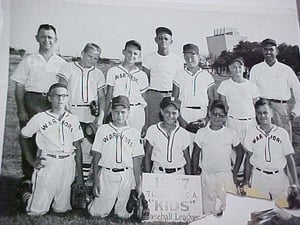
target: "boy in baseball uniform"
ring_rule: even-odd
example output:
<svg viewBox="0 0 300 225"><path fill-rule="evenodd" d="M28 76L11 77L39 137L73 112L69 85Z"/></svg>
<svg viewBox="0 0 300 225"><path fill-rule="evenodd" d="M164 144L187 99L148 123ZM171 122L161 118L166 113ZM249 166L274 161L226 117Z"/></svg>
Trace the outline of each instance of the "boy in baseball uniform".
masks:
<svg viewBox="0 0 300 225"><path fill-rule="evenodd" d="M48 212L51 205L54 212L62 213L72 209L70 203L71 185L75 178L75 173L77 173L76 181L78 185L83 184L82 167L82 155L80 142L83 138L83 134L78 119L67 111L65 109L68 99L68 91L66 86L59 83L55 83L49 88L48 99L51 104L51 109L37 114L31 119L21 131L22 136L21 141L26 145L26 139L31 137L36 133L36 143L38 147L38 151L37 155L33 155L30 151L26 151L25 155L28 161L34 168L34 172L32 176L32 193L28 201L26 209L27 214L32 215L42 215Z"/></svg>
<svg viewBox="0 0 300 225"><path fill-rule="evenodd" d="M204 128L197 131L195 138L194 143L194 148L192 156L192 166L193 174L197 174L199 170L199 164L201 166L203 208L204 214L208 214L212 213L216 216L221 216L226 207L226 191L235 193L236 187L235 189L236 176L242 161L244 153L238 137L235 131L224 126L226 119L226 109L224 103L219 100L215 100L212 104L209 111L210 123ZM231 172L231 152L236 151L237 155L233 170Z"/></svg>
<svg viewBox="0 0 300 225"><path fill-rule="evenodd" d="M146 136L145 153L145 172L149 173L151 172L155 173L174 174L191 174L191 163L189 150L189 146L192 142L190 137L190 133L180 126L178 122L178 118L180 115L180 106L181 102L173 97L166 97L162 99L160 106L160 110L163 120L163 121L153 125L148 128Z"/></svg>
<svg viewBox="0 0 300 225"><path fill-rule="evenodd" d="M84 179L87 181L90 169L92 157L90 153L92 144L92 140L89 139L88 136L92 130L89 130L89 124L93 123L96 127L102 124L104 115L105 99L105 78L103 72L96 67L96 65L101 53L101 49L97 44L91 43L87 43L81 53L81 58L79 62L69 62L58 74L59 82L68 86L69 94L69 98L68 107L71 113L78 117L82 127L85 137L82 143L83 155L83 163ZM90 108L93 101L99 106L99 115L93 114ZM93 184L86 182L87 186L91 186Z"/></svg>
<svg viewBox="0 0 300 225"><path fill-rule="evenodd" d="M260 99L255 103L256 117L258 121L258 125L252 128L247 132L244 145L247 151L246 158L245 179L252 192L255 196L275 200L276 205L283 207L288 207L287 203L288 189L289 185L298 185L297 173L293 156L294 154L294 150L290 141L288 133L286 130L271 123L271 119L274 114L269 101L265 99ZM290 182L285 171L288 170L291 176Z"/></svg>
<svg viewBox="0 0 300 225"><path fill-rule="evenodd" d="M112 68L108 70L107 75L107 83L106 112L109 111L111 99L119 95L123 95L128 97L130 102L130 115L128 121L128 125L135 128L141 132L145 133L145 112L146 114L145 108L147 104L144 99L144 95L149 85L148 78L145 72L141 71L136 65L139 60L141 56L141 46L138 42L134 40L126 41L125 47L122 52L124 56L123 62L119 65Z"/></svg>
<svg viewBox="0 0 300 225"><path fill-rule="evenodd" d="M128 97L124 96L118 96L113 98L112 99L112 114L113 122L103 125L98 128L92 149L94 154L93 155L94 184L93 189L95 197L88 207L88 211L90 215L104 217L108 216L113 208L116 216L120 218L128 218L130 215L125 208L128 201L132 187L132 184L135 183L137 192L140 196L141 192L140 184L141 170L141 160L144 154L144 151L139 131L127 125L127 121L130 111L130 103Z"/></svg>
<svg viewBox="0 0 300 225"><path fill-rule="evenodd" d="M198 124L198 128L205 126L209 119L207 113L209 104L214 101L214 86L215 82L211 75L206 71L199 67L200 55L198 46L194 44L187 44L183 46L183 50L184 58L186 63L186 67L181 69L175 76L173 82L173 96L180 99L182 103L181 106L181 111L179 119L179 122L182 127L186 127L190 123Z"/></svg>
<svg viewBox="0 0 300 225"><path fill-rule="evenodd" d="M173 33L169 28L165 27L157 27L156 30L156 34L155 41L158 47L157 51L153 52L149 54L144 57L143 64L147 70L150 80L150 86L146 96L148 114L148 122L146 122L148 126L155 124L161 121L159 116L160 110L159 104L163 98L172 95L172 85L173 79L178 70L180 70L183 66L183 62L181 58L175 54L170 51L170 46L172 45L173 41L172 37Z"/></svg>

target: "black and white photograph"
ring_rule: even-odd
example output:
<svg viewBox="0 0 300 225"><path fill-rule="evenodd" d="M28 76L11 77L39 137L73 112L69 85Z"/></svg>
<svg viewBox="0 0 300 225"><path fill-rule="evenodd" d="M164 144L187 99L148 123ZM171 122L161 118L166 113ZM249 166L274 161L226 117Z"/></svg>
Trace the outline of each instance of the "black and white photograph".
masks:
<svg viewBox="0 0 300 225"><path fill-rule="evenodd" d="M23 0L0 0L0 73L1 89L0 166L0 224L127 224L203 224L283 224L300 225L300 3L296 0L215 0Z"/></svg>

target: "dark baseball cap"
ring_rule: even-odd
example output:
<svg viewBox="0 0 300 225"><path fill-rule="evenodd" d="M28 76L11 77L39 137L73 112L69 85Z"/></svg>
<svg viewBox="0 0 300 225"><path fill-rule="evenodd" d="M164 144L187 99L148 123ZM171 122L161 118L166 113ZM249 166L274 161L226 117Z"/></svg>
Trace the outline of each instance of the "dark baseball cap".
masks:
<svg viewBox="0 0 300 225"><path fill-rule="evenodd" d="M277 46L277 44L275 40L274 39L266 38L268 39L264 39L261 43L262 46L270 45L275 46Z"/></svg>
<svg viewBox="0 0 300 225"><path fill-rule="evenodd" d="M112 98L112 108L116 107L117 106L123 106L129 109L130 107L130 103L128 97L120 95L119 96Z"/></svg>
<svg viewBox="0 0 300 225"><path fill-rule="evenodd" d="M173 105L179 110L181 106L181 101L178 99L173 98L175 97L164 97L161 102L160 104L160 108L163 109L170 105Z"/></svg>
<svg viewBox="0 0 300 225"><path fill-rule="evenodd" d="M141 47L140 43L135 40L130 40L128 41L127 41L125 45L125 49L129 46L134 46L139 50L141 51Z"/></svg>
<svg viewBox="0 0 300 225"><path fill-rule="evenodd" d="M165 33L170 35L171 36L172 36L172 32L169 28L165 27L157 27L156 30L156 35L160 34L161 33Z"/></svg>
<svg viewBox="0 0 300 225"><path fill-rule="evenodd" d="M237 61L238 62L242 64L243 66L245 63L245 62L243 58L244 57L236 56L238 57L234 57L230 60L229 64L231 64Z"/></svg>
<svg viewBox="0 0 300 225"><path fill-rule="evenodd" d="M185 44L183 47L183 53L194 53L199 54L199 47L197 45L189 43L190 44Z"/></svg>

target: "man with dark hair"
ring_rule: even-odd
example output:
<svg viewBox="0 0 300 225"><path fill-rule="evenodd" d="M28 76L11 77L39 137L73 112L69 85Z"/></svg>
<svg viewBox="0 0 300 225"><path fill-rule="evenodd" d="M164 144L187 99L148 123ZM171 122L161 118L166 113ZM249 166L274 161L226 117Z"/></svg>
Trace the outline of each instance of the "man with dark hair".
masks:
<svg viewBox="0 0 300 225"><path fill-rule="evenodd" d="M45 111L50 108L50 104L47 99L47 93L50 86L57 82L56 75L65 62L62 58L55 54L54 49L57 39L56 29L51 24L41 24L35 37L35 38L39 45L38 53L32 54L26 57L18 66L11 78L12 80L16 82L15 95L17 105L20 128L24 127L28 120L33 117L36 113ZM22 171L24 176L23 181L30 181L33 170L33 167L26 161L24 154L24 147L21 143L22 155ZM33 153L36 152L36 146L34 141L32 138L30 148Z"/></svg>

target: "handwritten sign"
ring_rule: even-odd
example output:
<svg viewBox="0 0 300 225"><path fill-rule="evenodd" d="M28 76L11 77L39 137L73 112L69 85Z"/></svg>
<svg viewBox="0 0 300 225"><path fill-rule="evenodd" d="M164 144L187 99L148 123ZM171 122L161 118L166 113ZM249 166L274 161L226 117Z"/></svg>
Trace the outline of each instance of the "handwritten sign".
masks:
<svg viewBox="0 0 300 225"><path fill-rule="evenodd" d="M178 175L145 173L144 172L143 177L142 188L149 205L150 212L149 221L161 221L168 222L172 221L177 222L190 222L202 218L202 205L201 184L201 180L200 176Z"/></svg>

